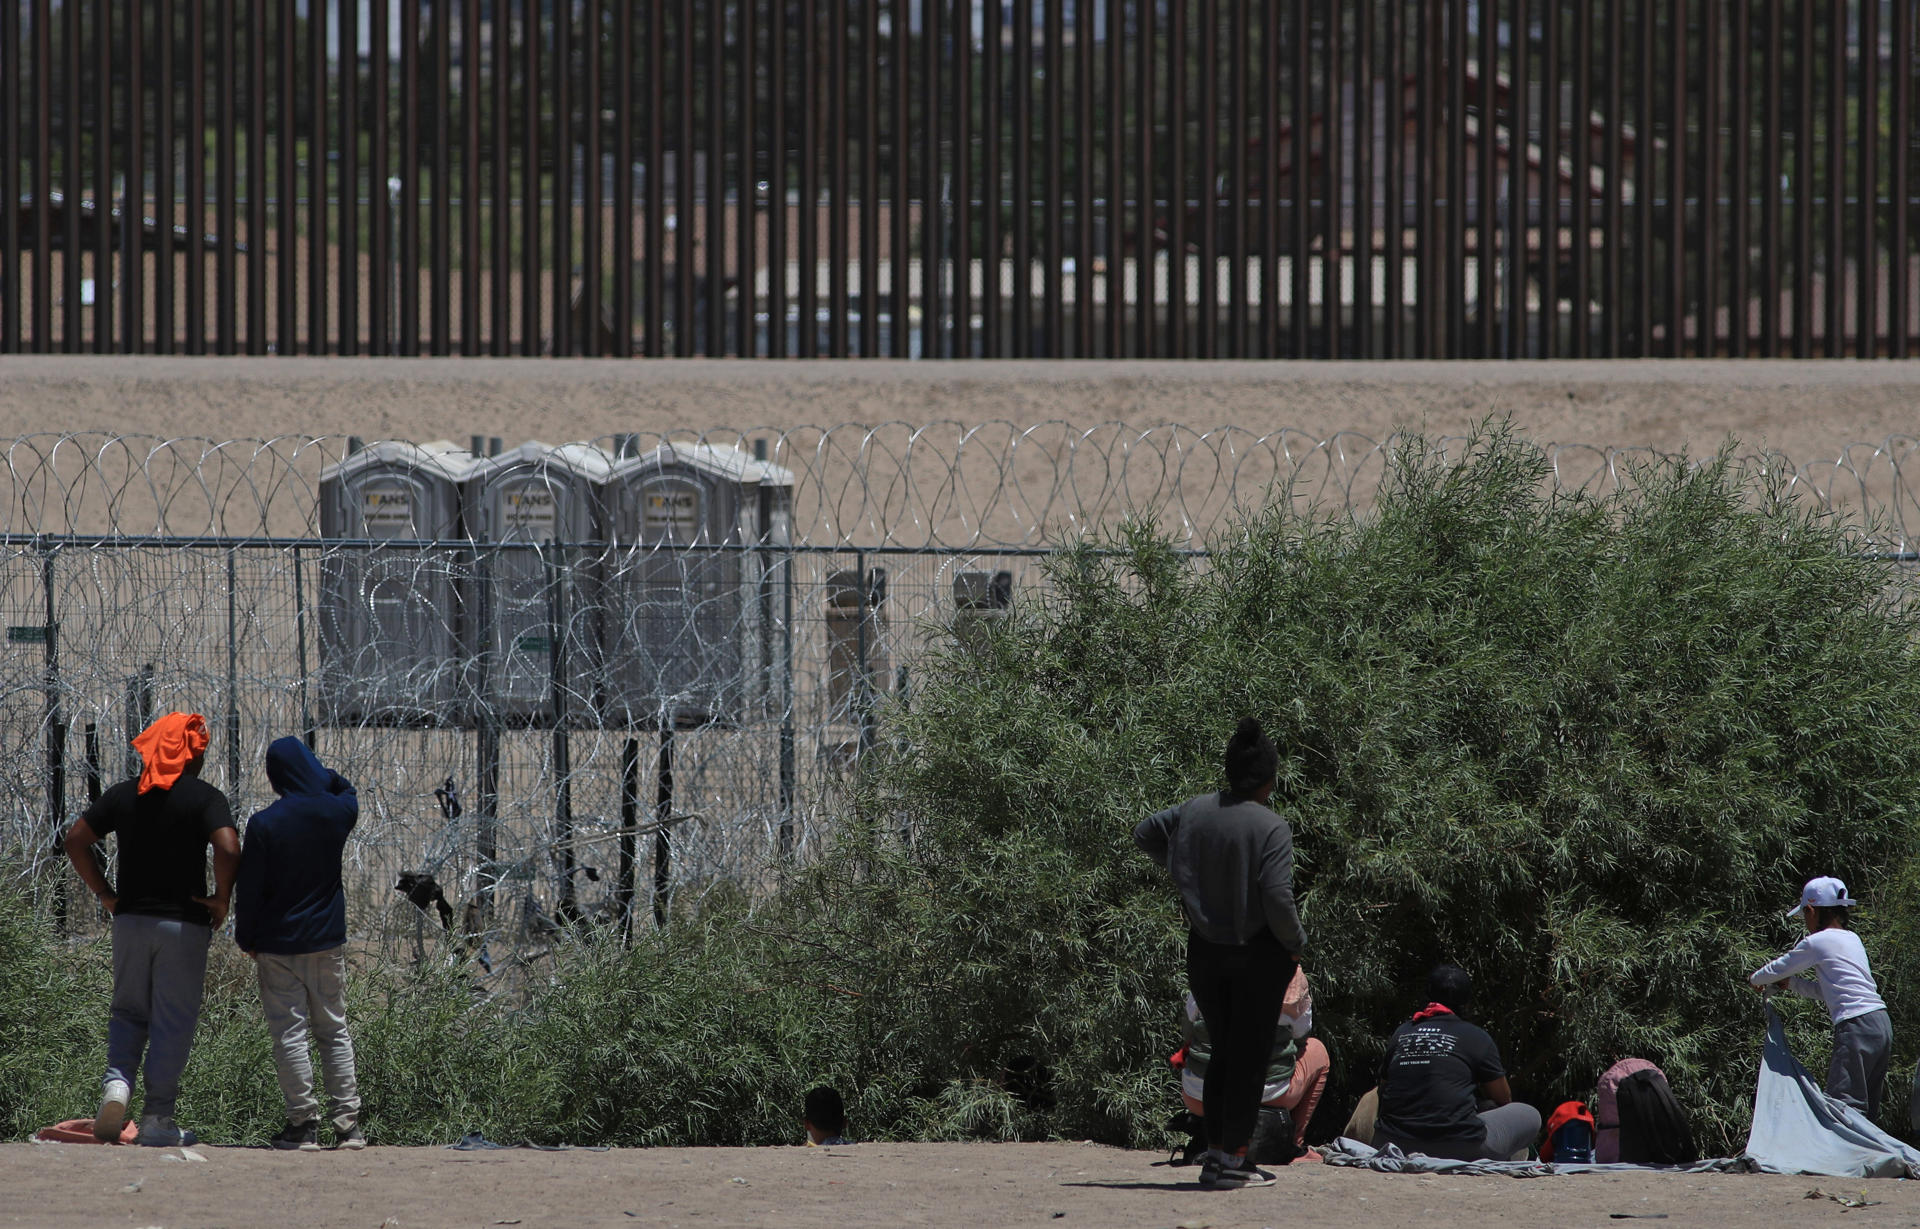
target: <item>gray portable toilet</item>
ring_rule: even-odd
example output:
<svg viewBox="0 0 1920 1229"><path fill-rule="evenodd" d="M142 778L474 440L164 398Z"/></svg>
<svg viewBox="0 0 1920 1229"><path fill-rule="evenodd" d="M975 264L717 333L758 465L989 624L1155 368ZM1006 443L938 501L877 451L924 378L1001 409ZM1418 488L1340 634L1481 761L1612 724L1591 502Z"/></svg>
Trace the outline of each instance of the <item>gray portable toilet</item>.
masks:
<svg viewBox="0 0 1920 1229"><path fill-rule="evenodd" d="M574 550L555 555L546 544L587 543L601 538L601 487L611 472L612 457L588 443L553 447L534 441L475 464L465 484L465 524L469 535L494 547L483 554L488 600L483 609L476 590L473 611L476 649L491 651L485 690L497 715L511 721L536 721L552 717L552 603L556 595L565 634L559 647L569 715L576 718L591 712L593 664L598 655L598 555ZM550 581L562 580L557 596Z"/></svg>
<svg viewBox="0 0 1920 1229"><path fill-rule="evenodd" d="M604 646L609 718L629 724L690 726L737 723L768 691L775 662L772 605L762 585L778 562L772 551L789 543L793 478L790 472L735 447L666 443L644 455L616 463L606 488L607 529L615 545L606 564Z"/></svg>
<svg viewBox="0 0 1920 1229"><path fill-rule="evenodd" d="M453 542L462 536L461 485L475 461L468 451L444 440L420 445L384 440L323 469L320 480L321 562L317 684L319 720L336 726L372 723L447 725L461 720L461 674L465 657L465 572L471 562ZM449 545L394 547L330 544L342 540L382 539L445 542Z"/></svg>

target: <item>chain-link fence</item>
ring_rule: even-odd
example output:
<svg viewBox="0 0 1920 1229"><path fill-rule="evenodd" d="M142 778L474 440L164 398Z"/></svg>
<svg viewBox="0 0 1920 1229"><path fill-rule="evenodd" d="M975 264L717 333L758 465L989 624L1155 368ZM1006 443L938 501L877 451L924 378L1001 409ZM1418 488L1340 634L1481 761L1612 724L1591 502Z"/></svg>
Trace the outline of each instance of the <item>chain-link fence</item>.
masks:
<svg viewBox="0 0 1920 1229"><path fill-rule="evenodd" d="M1285 493L1322 515L1363 514L1374 503L1393 440L1156 428L944 424L610 440L568 449L438 448L308 439L218 443L88 435L10 440L0 486L0 587L8 638L0 669L0 841L67 927L87 930L99 921L61 865L56 835L104 785L138 770L127 740L155 713L201 711L215 734L205 773L245 816L272 800L262 761L273 738L300 735L359 788L363 817L349 854L355 934L390 958L457 941L491 965L529 956L574 921L617 928L661 924L716 888L760 897L819 844L890 700L907 702L936 639L971 630L1045 591L1047 558L1067 542L1136 514L1200 552L1236 512ZM1877 550L1905 553L1920 511L1903 473L1915 442L1902 438L1815 464L1753 456L1800 498L1857 513ZM1561 488L1618 486L1647 450L1558 445L1549 452ZM439 477L447 515L429 523L427 486L408 487L404 516L394 514L396 482ZM561 534L566 493L581 494L584 532Z"/></svg>

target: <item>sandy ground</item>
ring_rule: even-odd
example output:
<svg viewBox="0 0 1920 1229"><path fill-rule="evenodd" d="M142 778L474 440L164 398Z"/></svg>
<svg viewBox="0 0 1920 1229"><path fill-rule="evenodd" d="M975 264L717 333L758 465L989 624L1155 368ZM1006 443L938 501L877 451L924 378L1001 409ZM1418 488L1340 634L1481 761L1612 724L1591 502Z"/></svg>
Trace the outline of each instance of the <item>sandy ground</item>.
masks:
<svg viewBox="0 0 1920 1229"><path fill-rule="evenodd" d="M1508 416L1537 442L1604 446L1562 454L1562 481L1609 480L1607 446L1710 453L1732 436L1744 451L1777 450L1822 497L1892 515L1920 537L1920 486L1899 472L1920 431L1920 362L1662 361L1516 363L984 362L20 357L0 362L0 442L52 431L125 433L147 438L110 449L97 437L55 452L51 435L7 447L0 528L21 532L312 533L313 487L324 460L343 451L344 437L562 442L634 431L648 448L664 433L701 433L717 444L764 440L796 474L795 531L804 542L1038 545L1128 509L1157 508L1172 528L1201 540L1234 503L1261 497L1273 480L1296 480L1296 493L1325 506L1369 506L1382 467L1373 443L1404 427L1456 435L1491 416ZM183 443L152 452L154 439L280 440L266 451Z"/></svg>
<svg viewBox="0 0 1920 1229"><path fill-rule="evenodd" d="M1652 361L1311 363L774 361L770 360L256 359L14 356L0 363L0 438L49 430L99 430L228 438L345 434L422 440L479 433L556 442L623 431L747 429L857 423L960 421L1182 423L1199 431L1233 425L1261 433L1289 428L1321 437L1345 429L1377 436L1406 425L1457 432L1490 413L1510 413L1532 436L1547 441L1712 449L1728 434L1802 458L1920 428L1920 361Z"/></svg>
<svg viewBox="0 0 1920 1229"><path fill-rule="evenodd" d="M182 1159L179 1151L18 1144L0 1147L0 1224L42 1227L121 1225L192 1229L265 1225L407 1229L447 1226L844 1226L1077 1226L1104 1229L1421 1224L1431 1229L1501 1224L1569 1227L1631 1223L1643 1217L1688 1226L1798 1225L1908 1226L1920 1223L1920 1183L1726 1175L1588 1175L1539 1180L1381 1175L1304 1164L1284 1169L1275 1187L1231 1192L1201 1191L1191 1169L1168 1169L1159 1155L1061 1143L865 1145L842 1149L623 1150L606 1153L463 1153L434 1149L373 1148L362 1153L280 1154L259 1150L200 1148L205 1164ZM1812 1191L1879 1202L1851 1210Z"/></svg>

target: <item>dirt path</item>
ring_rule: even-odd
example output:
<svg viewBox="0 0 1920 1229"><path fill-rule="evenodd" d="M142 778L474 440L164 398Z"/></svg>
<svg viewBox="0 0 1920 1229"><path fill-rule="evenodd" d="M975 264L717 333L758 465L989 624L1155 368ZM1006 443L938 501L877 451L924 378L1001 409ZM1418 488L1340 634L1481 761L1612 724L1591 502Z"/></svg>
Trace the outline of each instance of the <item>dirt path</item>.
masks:
<svg viewBox="0 0 1920 1229"><path fill-rule="evenodd" d="M315 1155L214 1148L197 1149L205 1163L182 1159L179 1151L20 1144L0 1146L0 1226L125 1226L191 1229L277 1225L404 1229L465 1226L782 1226L950 1226L968 1229L1057 1225L1072 1229L1219 1229L1349 1225L1449 1227L1628 1225L1645 1216L1672 1226L1909 1226L1920 1224L1920 1183L1721 1175L1593 1175L1537 1180L1378 1175L1307 1164L1285 1169L1276 1187L1227 1193L1198 1190L1192 1169L1167 1169L1159 1156L1080 1144L871 1144L842 1149L656 1150L473 1153L397 1148ZM1881 1202L1859 1210L1807 1194L1815 1190Z"/></svg>

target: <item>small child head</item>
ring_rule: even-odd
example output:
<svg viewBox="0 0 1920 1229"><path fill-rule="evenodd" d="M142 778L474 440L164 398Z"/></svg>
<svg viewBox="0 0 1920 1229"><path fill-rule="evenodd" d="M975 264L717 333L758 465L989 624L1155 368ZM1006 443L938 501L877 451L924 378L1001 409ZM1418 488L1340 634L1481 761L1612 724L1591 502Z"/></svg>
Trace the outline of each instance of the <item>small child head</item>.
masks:
<svg viewBox="0 0 1920 1229"><path fill-rule="evenodd" d="M846 1123L844 1105L841 1095L833 1087L819 1086L806 1093L804 1105L804 1124L811 1140L815 1143L843 1135Z"/></svg>
<svg viewBox="0 0 1920 1229"><path fill-rule="evenodd" d="M1803 889L1799 904L1787 914L1788 918L1802 915L1808 934L1835 927L1844 929L1849 927L1849 909L1858 902L1848 896L1846 886L1841 880L1831 877L1817 877L1807 882Z"/></svg>

